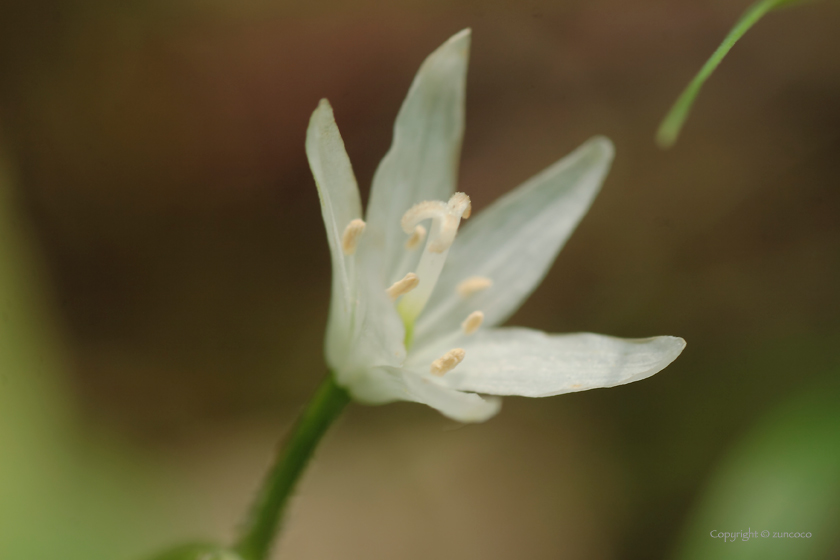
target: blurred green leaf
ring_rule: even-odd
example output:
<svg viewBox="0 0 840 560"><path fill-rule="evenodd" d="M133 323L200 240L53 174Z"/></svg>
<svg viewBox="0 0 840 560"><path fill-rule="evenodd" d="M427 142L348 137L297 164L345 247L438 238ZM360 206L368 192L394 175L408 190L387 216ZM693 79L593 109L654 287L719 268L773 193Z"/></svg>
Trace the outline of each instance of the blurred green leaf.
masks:
<svg viewBox="0 0 840 560"><path fill-rule="evenodd" d="M27 241L26 226L15 211L14 192L9 183L7 171L0 156L0 559L111 560L129 558L171 539L177 528L173 520L176 511L167 502L177 496L141 457L90 431L92 426L80 422L69 397L73 393L64 384L70 367L47 300L43 273Z"/></svg>
<svg viewBox="0 0 840 560"><path fill-rule="evenodd" d="M840 542L836 529L840 521L840 385L835 377L830 384L795 396L767 416L747 434L718 467L682 537L675 560L717 559L761 560L788 559L809 560L828 559ZM742 536L734 540L711 537L711 531L732 533L752 531L760 534L745 541ZM776 532L811 533L811 538L778 538L773 536ZM762 531L769 531L769 537L761 536Z"/></svg>
<svg viewBox="0 0 840 560"><path fill-rule="evenodd" d="M174 548L160 555L154 556L152 560L241 560L240 556L230 550L211 544L190 544Z"/></svg>
<svg viewBox="0 0 840 560"><path fill-rule="evenodd" d="M702 68L684 90L661 123L657 132L656 139L658 145L663 149L671 147L675 142L699 92L703 85L737 41L768 12L781 7L802 2L805 0L759 0L749 7Z"/></svg>

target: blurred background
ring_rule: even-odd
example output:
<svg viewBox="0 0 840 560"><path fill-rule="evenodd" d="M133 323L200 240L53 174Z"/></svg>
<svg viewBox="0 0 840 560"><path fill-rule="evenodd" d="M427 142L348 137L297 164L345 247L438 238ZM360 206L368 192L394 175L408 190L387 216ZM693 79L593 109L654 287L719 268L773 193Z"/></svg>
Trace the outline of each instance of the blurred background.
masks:
<svg viewBox="0 0 840 560"><path fill-rule="evenodd" d="M589 331L627 337L682 335L689 347L670 368L641 384L538 400L506 398L502 414L485 424L461 427L427 408L404 403L372 408L353 405L322 445L296 497L278 559L461 559L840 558L840 189L840 5L819 1L771 14L739 43L704 90L676 148L664 153L653 145L655 126L749 2L725 0L328 1L292 4L265 0L173 1L28 0L0 7L0 558L133 559L187 539L229 540L273 453L274 446L324 375L322 340L328 308L330 265L317 196L304 153L305 126L320 97L329 97L364 194L388 145L395 114L422 59L458 29L474 29L460 185L479 209L598 133L614 139L618 155L601 194L536 294L508 323L558 332ZM722 542L709 532L810 531L812 538Z"/></svg>

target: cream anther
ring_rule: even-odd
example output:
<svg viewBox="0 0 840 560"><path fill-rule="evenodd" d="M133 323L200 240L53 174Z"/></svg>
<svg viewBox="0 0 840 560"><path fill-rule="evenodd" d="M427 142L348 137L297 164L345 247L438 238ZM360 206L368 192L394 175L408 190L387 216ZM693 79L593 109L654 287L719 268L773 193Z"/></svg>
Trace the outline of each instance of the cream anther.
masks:
<svg viewBox="0 0 840 560"><path fill-rule="evenodd" d="M401 220L401 227L406 234L412 234L416 225L420 222L429 219L440 219L447 211L447 205L440 201L425 201L414 205L404 214Z"/></svg>
<svg viewBox="0 0 840 560"><path fill-rule="evenodd" d="M354 219L348 224L343 233L342 238L342 249L345 255L353 255L357 248L359 240L365 229L366 223L360 219Z"/></svg>
<svg viewBox="0 0 840 560"><path fill-rule="evenodd" d="M417 225L414 230L410 237L405 244L405 248L408 250L413 250L419 247L426 237L427 231L423 226Z"/></svg>
<svg viewBox="0 0 840 560"><path fill-rule="evenodd" d="M386 290L387 293L392 301L416 288L419 283L419 279L417 275L413 273L408 273L404 278L396 282Z"/></svg>
<svg viewBox="0 0 840 560"><path fill-rule="evenodd" d="M469 196L464 193L456 192L450 199L447 205L450 211L459 214L459 217L464 217L463 215L469 211L471 212L471 202Z"/></svg>
<svg viewBox="0 0 840 560"><path fill-rule="evenodd" d="M456 290L461 297L466 298L474 294L484 290L492 286L493 282L490 278L478 276L472 276L474 277L469 277L458 284Z"/></svg>
<svg viewBox="0 0 840 560"><path fill-rule="evenodd" d="M456 367L465 358L465 350L460 348L456 348L449 351L442 357L432 362L430 370L431 374L437 376L442 376Z"/></svg>
<svg viewBox="0 0 840 560"><path fill-rule="evenodd" d="M472 207L468 195L459 192L452 195L447 204L447 212L441 221L440 226L439 234L435 240L429 243L428 250L435 253L441 253L447 250L453 243L457 232L460 220L465 212Z"/></svg>
<svg viewBox="0 0 840 560"><path fill-rule="evenodd" d="M433 253L442 253L448 249L454 241L457 231L459 223L459 217L448 214L442 218L437 238L429 243L427 249Z"/></svg>
<svg viewBox="0 0 840 560"><path fill-rule="evenodd" d="M465 334L470 335L476 332L479 328L483 322L484 318L483 312L479 311L474 311L462 322L461 326L462 330Z"/></svg>
<svg viewBox="0 0 840 560"><path fill-rule="evenodd" d="M421 280L417 289L409 294L401 300L398 308L404 323L411 324L420 315L432 292L443 268L448 251L455 239L462 216L470 204L469 197L463 193L455 193L446 203L439 201L427 201L416 204L403 215L400 226L407 234L412 235L419 224L425 220L431 220L425 247L415 269Z"/></svg>

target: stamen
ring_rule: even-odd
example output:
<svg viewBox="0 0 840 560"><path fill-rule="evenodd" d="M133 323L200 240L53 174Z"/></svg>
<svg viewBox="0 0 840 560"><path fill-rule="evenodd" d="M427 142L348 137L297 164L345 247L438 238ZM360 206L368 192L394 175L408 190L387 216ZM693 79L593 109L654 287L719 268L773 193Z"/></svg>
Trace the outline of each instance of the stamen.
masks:
<svg viewBox="0 0 840 560"><path fill-rule="evenodd" d="M465 350L460 348L456 348L449 351L442 357L432 362L430 370L431 374L437 376L442 376L456 367L465 358Z"/></svg>
<svg viewBox="0 0 840 560"><path fill-rule="evenodd" d="M442 253L448 250L454 240L459 224L459 217L447 214L442 220L437 238L429 243L427 248L429 252L436 253Z"/></svg>
<svg viewBox="0 0 840 560"><path fill-rule="evenodd" d="M401 227L406 234L412 234L416 225L420 222L429 219L440 218L447 210L446 204L440 201L432 200L434 201L426 201L416 204L407 211L406 211L401 220Z"/></svg>
<svg viewBox="0 0 840 560"><path fill-rule="evenodd" d="M472 210L471 201L470 201L466 209L463 213L462 215L462 219L466 219L470 218Z"/></svg>
<svg viewBox="0 0 840 560"><path fill-rule="evenodd" d="M417 248L424 240L428 231L421 225L417 225L414 230L410 237L405 244L405 248L408 250L413 250Z"/></svg>
<svg viewBox="0 0 840 560"><path fill-rule="evenodd" d="M456 290L461 297L466 298L474 294L482 291L492 286L493 282L490 278L478 276L471 277L468 277L457 285Z"/></svg>
<svg viewBox="0 0 840 560"><path fill-rule="evenodd" d="M484 318L483 312L479 311L474 311L462 322L461 327L464 333L468 335L474 334L479 328L483 322Z"/></svg>
<svg viewBox="0 0 840 560"><path fill-rule="evenodd" d="M407 234L412 235L419 224L425 220L431 220L425 248L415 269L421 280L417 289L401 300L398 309L405 325L413 324L422 311L431 294L443 268L448 251L455 239L462 215L470 205L470 198L465 193L455 193L446 203L439 201L427 201L416 204L403 215L400 226Z"/></svg>
<svg viewBox="0 0 840 560"><path fill-rule="evenodd" d="M357 248L359 240L365 229L366 225L364 221L360 219L354 219L348 224L343 233L342 240L342 249L345 255L353 255Z"/></svg>
<svg viewBox="0 0 840 560"><path fill-rule="evenodd" d="M471 207L471 202L469 196L461 192L456 192L451 197L447 204L448 208L452 211L462 215Z"/></svg>
<svg viewBox="0 0 840 560"><path fill-rule="evenodd" d="M456 192L450 199L447 204L447 211L441 222L439 234L435 240L428 245L428 251L435 253L442 253L448 249L454 241L461 218L466 211L471 208L471 204L469 196L464 193Z"/></svg>
<svg viewBox="0 0 840 560"><path fill-rule="evenodd" d="M416 288L419 283L419 279L417 275L413 273L408 273L404 278L396 282L386 290L392 301Z"/></svg>

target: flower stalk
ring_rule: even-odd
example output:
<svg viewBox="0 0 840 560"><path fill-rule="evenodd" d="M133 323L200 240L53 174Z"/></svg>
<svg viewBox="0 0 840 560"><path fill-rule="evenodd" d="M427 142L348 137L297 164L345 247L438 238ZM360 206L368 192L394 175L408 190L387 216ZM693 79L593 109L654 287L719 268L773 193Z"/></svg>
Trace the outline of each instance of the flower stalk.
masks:
<svg viewBox="0 0 840 560"><path fill-rule="evenodd" d="M241 529L241 535L235 547L236 552L245 560L265 560L269 556L274 540L280 529L286 506L299 478L303 472L322 437L348 404L350 397L346 391L335 383L334 375L330 372L305 409L281 448L276 460L258 493L249 515Z"/></svg>
<svg viewBox="0 0 840 560"><path fill-rule="evenodd" d="M802 2L804 0L756 0L744 13L711 56L681 94L659 126L656 136L656 141L660 148L665 149L671 148L676 142L681 130L702 87L734 45L753 26L768 13L776 9Z"/></svg>

